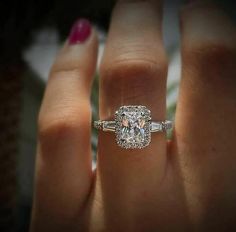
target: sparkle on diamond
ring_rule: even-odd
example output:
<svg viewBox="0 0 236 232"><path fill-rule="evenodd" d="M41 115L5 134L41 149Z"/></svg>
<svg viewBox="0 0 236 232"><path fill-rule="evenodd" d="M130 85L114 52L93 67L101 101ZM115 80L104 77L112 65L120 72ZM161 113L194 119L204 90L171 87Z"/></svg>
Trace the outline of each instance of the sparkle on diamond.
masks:
<svg viewBox="0 0 236 232"><path fill-rule="evenodd" d="M145 130L144 128L145 124L145 120L142 114L142 112L124 112L122 115L121 128L121 132L120 139L124 141L129 144L132 143L143 143L145 139Z"/></svg>

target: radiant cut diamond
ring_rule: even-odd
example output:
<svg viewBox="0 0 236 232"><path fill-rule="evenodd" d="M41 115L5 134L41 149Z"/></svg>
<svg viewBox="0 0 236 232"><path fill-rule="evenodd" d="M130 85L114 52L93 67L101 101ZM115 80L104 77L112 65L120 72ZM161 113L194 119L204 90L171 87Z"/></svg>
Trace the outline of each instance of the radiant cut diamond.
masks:
<svg viewBox="0 0 236 232"><path fill-rule="evenodd" d="M143 142L145 137L144 130L145 120L141 114L141 112L125 112L123 116L122 123L122 130L121 139L125 140L128 142L139 142L137 143Z"/></svg>
<svg viewBox="0 0 236 232"><path fill-rule="evenodd" d="M117 142L121 147L128 148L142 148L146 146L150 143L151 136L150 135L150 122L151 118L150 116L150 112L146 107L142 106L123 106L117 111L116 116L116 132Z"/></svg>

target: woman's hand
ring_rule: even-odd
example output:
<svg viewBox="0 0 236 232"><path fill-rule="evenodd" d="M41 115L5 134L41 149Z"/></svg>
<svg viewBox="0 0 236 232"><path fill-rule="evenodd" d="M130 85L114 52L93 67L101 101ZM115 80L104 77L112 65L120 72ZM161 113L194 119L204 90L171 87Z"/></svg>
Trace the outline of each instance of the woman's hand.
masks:
<svg viewBox="0 0 236 232"><path fill-rule="evenodd" d="M96 33L84 19L75 24L68 40L58 55L52 68L39 118L39 137L36 170L36 184L31 228L31 232L86 231L146 231L234 231L236 227L235 217L236 207L236 69L236 31L235 26L219 7L209 3L200 3L196 2L184 7L181 14L182 77L178 102L173 140L167 143L164 133L152 133L152 142L148 147L140 150L128 150L117 147L114 133L99 132L97 169L93 172L91 166L91 118L90 93L93 75L96 67L97 51ZM153 120L164 120L166 116L166 90L167 60L162 40L162 5L159 1L119 1L114 10L107 42L100 69L100 90L99 103L101 119L112 119L115 111L122 105L145 105L151 110Z"/></svg>

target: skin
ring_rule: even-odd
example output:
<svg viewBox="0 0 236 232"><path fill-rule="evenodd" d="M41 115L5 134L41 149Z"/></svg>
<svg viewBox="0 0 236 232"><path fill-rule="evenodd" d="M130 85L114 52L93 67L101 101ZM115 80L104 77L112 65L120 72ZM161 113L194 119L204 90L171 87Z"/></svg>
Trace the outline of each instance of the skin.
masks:
<svg viewBox="0 0 236 232"><path fill-rule="evenodd" d="M57 57L51 71L39 117L39 133L36 169L36 182L31 227L32 232L45 231L92 231L146 231L234 231L236 227L235 219L236 205L236 148L235 144L236 132L236 31L235 26L228 16L214 4L195 1L185 6L180 12L181 33L182 75L173 138L170 142L166 142L165 133L152 133L152 143L147 148L139 150L124 150L116 145L114 133L99 132L98 161L96 170L92 172L90 139L91 133L91 120L90 93L93 75L96 67L97 51L96 33L94 29L87 42L70 46L67 41ZM162 39L161 27L162 21L162 4L158 1L119 1L114 9L105 50L100 69L100 90L99 103L101 119L112 119L114 113L121 105L138 104L145 105L151 110L153 119L162 120L166 118L166 80L168 65Z"/></svg>

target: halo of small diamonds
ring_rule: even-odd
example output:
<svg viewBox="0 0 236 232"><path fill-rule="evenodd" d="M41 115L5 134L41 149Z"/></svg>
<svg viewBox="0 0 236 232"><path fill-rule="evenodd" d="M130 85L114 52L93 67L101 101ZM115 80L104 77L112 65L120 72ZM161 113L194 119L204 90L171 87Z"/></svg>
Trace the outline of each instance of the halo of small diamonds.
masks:
<svg viewBox="0 0 236 232"><path fill-rule="evenodd" d="M151 129L150 131L151 123L151 113L149 109L148 109L144 106L137 105L131 106L132 105L128 106L121 106L117 112L116 110L115 116L115 120L116 124L115 128L116 140L117 144L123 148L130 149L134 149L138 148L140 149L145 147L148 146L151 141Z"/></svg>

